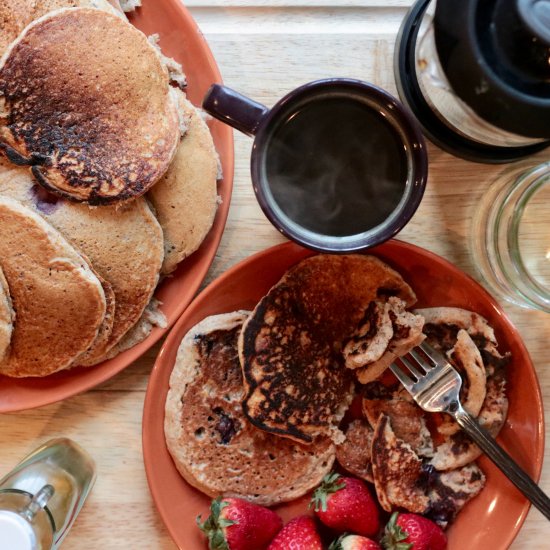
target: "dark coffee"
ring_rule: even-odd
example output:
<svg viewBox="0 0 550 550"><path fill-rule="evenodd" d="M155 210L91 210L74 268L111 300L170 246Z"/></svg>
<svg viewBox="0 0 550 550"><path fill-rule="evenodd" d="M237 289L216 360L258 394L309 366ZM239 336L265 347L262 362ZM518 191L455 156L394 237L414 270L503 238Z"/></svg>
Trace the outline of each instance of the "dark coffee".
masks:
<svg viewBox="0 0 550 550"><path fill-rule="evenodd" d="M342 96L322 96L305 101L282 118L282 122L275 126L268 137L264 158L265 176L276 204L285 215L303 228L322 235L347 236L362 233L382 223L396 208L404 194L408 170L408 161L403 141L395 127L376 109L358 99Z"/></svg>

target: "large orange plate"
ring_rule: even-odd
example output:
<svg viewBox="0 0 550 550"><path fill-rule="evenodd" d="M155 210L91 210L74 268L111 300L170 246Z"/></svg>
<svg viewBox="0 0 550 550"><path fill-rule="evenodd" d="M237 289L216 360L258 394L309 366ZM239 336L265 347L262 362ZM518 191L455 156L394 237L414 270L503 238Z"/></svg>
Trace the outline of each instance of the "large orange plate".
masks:
<svg viewBox="0 0 550 550"><path fill-rule="evenodd" d="M209 499L186 483L179 475L166 448L163 430L165 400L170 376L181 339L192 326L209 315L241 309L251 309L288 268L313 253L294 244L286 243L256 254L235 266L212 283L197 297L178 321L162 347L152 373L146 395L143 422L143 446L146 471L150 488L157 507L174 540L182 550L205 550L206 544L195 523L195 517L208 511ZM538 381L527 351L517 331L496 302L479 284L444 259L413 245L393 240L370 251L398 270L417 293L419 307L436 306L456 306L475 311L486 317L494 328L502 351L511 351L513 358L509 371L509 414L498 440L531 476L538 480L542 466L544 443L544 424L542 402ZM450 550L506 549L518 532L529 509L529 503L488 459L482 457L479 462L487 477L487 484L481 494L466 506L448 532ZM306 510L306 498L277 508L285 520Z"/></svg>
<svg viewBox="0 0 550 550"><path fill-rule="evenodd" d="M174 58L182 64L188 80L187 95L194 104L200 105L204 94L212 83L221 81L219 70L207 44L195 22L179 0L143 0L143 6L131 16L131 22L148 35L155 33L160 34L160 45L165 54ZM166 279L156 291L156 297L163 302L162 309L171 327L195 295L209 268L217 250L226 223L232 188L234 164L232 129L214 120L210 126L222 164L224 177L218 186L218 193L222 198L212 229L198 251L182 262L172 277ZM95 367L73 369L39 379L13 379L0 376L0 413L27 409L55 402L91 388L108 379L129 365L160 339L166 330L155 328L146 340L118 356Z"/></svg>

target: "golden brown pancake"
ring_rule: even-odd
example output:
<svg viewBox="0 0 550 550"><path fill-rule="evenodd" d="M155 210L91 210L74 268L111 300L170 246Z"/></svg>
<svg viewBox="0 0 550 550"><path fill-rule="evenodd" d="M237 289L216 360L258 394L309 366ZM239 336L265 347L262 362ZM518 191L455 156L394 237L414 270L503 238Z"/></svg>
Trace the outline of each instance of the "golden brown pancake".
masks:
<svg viewBox="0 0 550 550"><path fill-rule="evenodd" d="M367 394L362 401L363 413L374 430L382 414L389 418L395 436L410 446L417 455L429 457L433 456L434 450L430 433L426 425L425 414L412 400L408 400L405 395L397 391L391 395L391 398L369 398Z"/></svg>
<svg viewBox="0 0 550 550"><path fill-rule="evenodd" d="M238 333L249 312L242 311L208 317L190 330L182 341L170 380L170 389L166 400L165 431L167 446L178 470L190 484L212 497L219 495L240 497L262 505L271 505L298 498L317 485L330 470L334 460L334 447L328 438L318 440L313 448L259 430L249 423L243 413L241 405L244 389L237 348Z"/></svg>
<svg viewBox="0 0 550 550"><path fill-rule="evenodd" d="M165 172L174 156L180 135L176 106L169 92L168 72L145 35L117 16L96 9L74 8L54 11L31 23L10 47L0 62L0 95L3 117L0 121L0 142L6 156L11 162L30 165L35 179L47 190L65 198L97 204L107 204L129 200L146 192Z"/></svg>
<svg viewBox="0 0 550 550"><path fill-rule="evenodd" d="M0 270L0 363L1 363L9 351L9 347L13 330L13 326L15 319L15 315L12 306L9 290L9 286L1 269Z"/></svg>
<svg viewBox="0 0 550 550"><path fill-rule="evenodd" d="M106 304L106 311L103 321L98 330L97 336L90 347L76 359L75 363L79 365L86 365L91 366L95 357L99 354L103 353L105 349L108 345L113 331L116 300L114 291L111 284L104 279L90 265L93 272L100 282L104 291Z"/></svg>
<svg viewBox="0 0 550 550"><path fill-rule="evenodd" d="M145 340L150 334L154 326L165 329L167 326L167 320L160 308L161 303L157 299L153 297L145 309L137 323L133 326L115 346L110 349L105 358L109 359L126 350L131 348Z"/></svg>
<svg viewBox="0 0 550 550"><path fill-rule="evenodd" d="M85 204L80 204L61 199L49 194L33 182L28 170L11 165L5 160L0 158L0 194L9 196L25 204L43 217L90 260L96 272L111 285L115 299L115 308L111 333L103 347L96 343L95 350L80 358L80 364L89 365L102 361L111 348L119 342L130 328L136 324L150 300L158 281L163 258L163 237L161 228L143 197L118 207L108 206L92 208Z"/></svg>
<svg viewBox="0 0 550 550"><path fill-rule="evenodd" d="M424 488L420 484L423 475L422 462L409 445L397 437L392 429L390 418L386 415L381 414L376 426L371 447L373 476L377 496L381 506L385 511L390 512L396 508L403 508L414 513L423 514L428 510L429 500Z"/></svg>
<svg viewBox="0 0 550 550"><path fill-rule="evenodd" d="M49 12L62 8L79 7L83 7L100 9L115 14L119 12L106 0L0 0L0 55L4 53L8 47L19 35L28 24Z"/></svg>
<svg viewBox="0 0 550 550"><path fill-rule="evenodd" d="M372 439L375 431L365 419L351 421L345 432L346 440L336 447L336 460L345 470L354 475L371 483L374 482L372 473L371 450Z"/></svg>
<svg viewBox="0 0 550 550"><path fill-rule="evenodd" d="M392 335L383 354L374 361L364 365L356 371L357 378L360 383L366 384L380 377L396 358L404 355L424 340L425 336L422 331L424 323L423 317L405 310L405 303L397 298L391 297L386 304L388 308L388 316L390 319L392 330ZM349 361L346 357L346 366L349 366Z"/></svg>
<svg viewBox="0 0 550 550"><path fill-rule="evenodd" d="M354 332L371 301L392 296L400 297L410 306L416 299L413 291L396 271L375 257L363 255L317 255L304 260L289 270L258 304L250 317L244 324L239 343L239 350L247 391L243 409L247 416L258 428L309 444L320 435L333 437L337 444L344 438L337 427L352 397L352 370L345 368L342 353L343 342Z"/></svg>
<svg viewBox="0 0 550 550"><path fill-rule="evenodd" d="M87 350L96 338L106 312L105 296L101 284L85 260L55 229L32 210L13 199L1 196L0 201L0 225L2 232L0 243L0 263L9 287L16 318L9 354L0 364L0 373L13 377L44 376L68 367L77 357Z"/></svg>
<svg viewBox="0 0 550 550"><path fill-rule="evenodd" d="M218 158L210 132L197 109L179 91L178 98L181 112L187 121L187 130L183 137L168 171L150 191L148 195L154 207L155 213L163 229L165 244L165 254L162 273L167 274L175 270L179 262L197 250L211 228L217 208L217 186Z"/></svg>

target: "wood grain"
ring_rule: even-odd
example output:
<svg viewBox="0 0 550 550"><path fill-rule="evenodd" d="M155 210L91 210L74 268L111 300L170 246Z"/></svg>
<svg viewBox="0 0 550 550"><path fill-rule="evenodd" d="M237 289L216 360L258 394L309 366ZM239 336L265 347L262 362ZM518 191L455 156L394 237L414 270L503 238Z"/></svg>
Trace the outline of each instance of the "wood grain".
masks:
<svg viewBox="0 0 550 550"><path fill-rule="evenodd" d="M207 38L227 85L269 106L300 83L329 76L348 76L370 81L396 94L392 66L394 41L402 18L411 0L187 0L187 4ZM62 547L67 550L141 549L171 550L175 548L155 509L147 488L141 453L141 414L148 378L158 346L124 371L96 389L54 405L0 417L0 463L4 473L41 442L60 435L71 437L81 443L98 461L98 480L90 498ZM475 164L457 159L429 145L430 175L425 197L419 209L399 238L424 247L446 258L474 277L478 279L469 248L472 215L483 191L506 167ZM227 227L218 252L205 284L247 256L282 241L282 237L264 217L254 198L249 175L251 139L235 133L235 185ZM550 315L504 304L505 309L523 337L537 370L546 406L550 411L550 354L547 346L550 333ZM548 548L550 525L538 511L532 509L524 526L513 545L514 550ZM550 493L549 450L540 486ZM541 154L528 160L532 166L546 158Z"/></svg>

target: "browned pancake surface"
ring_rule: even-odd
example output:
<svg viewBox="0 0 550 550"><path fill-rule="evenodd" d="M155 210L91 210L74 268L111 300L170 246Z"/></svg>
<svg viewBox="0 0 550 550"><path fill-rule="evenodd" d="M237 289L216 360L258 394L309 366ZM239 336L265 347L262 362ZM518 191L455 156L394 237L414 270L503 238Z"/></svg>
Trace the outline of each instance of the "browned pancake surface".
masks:
<svg viewBox="0 0 550 550"><path fill-rule="evenodd" d="M9 354L0 364L0 372L14 377L33 376L44 376L67 367L82 353L88 349L97 336L106 312L105 296L99 281L84 259L56 230L30 209L9 198L0 197L0 225L2 232L0 243L0 263L9 287L16 318Z"/></svg>
<svg viewBox="0 0 550 550"><path fill-rule="evenodd" d="M319 440L313 449L257 429L249 423L243 413L241 403L244 391L237 349L238 335L246 312L236 312L207 318L192 329L183 340L171 378L166 406L165 431L168 447L179 471L189 483L211 496L223 495L241 497L263 505L269 505L294 499L302 495L315 486L330 469L334 460L334 447L329 439Z"/></svg>
<svg viewBox="0 0 550 550"><path fill-rule="evenodd" d="M77 7L86 7L100 9L112 13L116 13L116 9L106 0L0 0L0 55L5 51L11 42L15 40L27 25L36 19L51 11L62 8Z"/></svg>
<svg viewBox="0 0 550 550"><path fill-rule="evenodd" d="M0 159L0 194L8 196L31 208L45 219L90 260L95 271L111 286L114 296L113 324L108 338L95 343L94 349L78 359L79 365L91 366L107 358L109 352L138 321L150 300L158 281L163 258L163 239L162 230L145 199L141 197L123 205L94 207L61 199L44 191L40 186L34 183L28 171L24 168L11 165L4 159Z"/></svg>
<svg viewBox="0 0 550 550"><path fill-rule="evenodd" d="M33 176L48 190L69 199L99 204L126 200L144 193L162 176L174 155L180 134L176 107L169 93L168 74L154 48L142 33L117 16L96 9L76 8L52 12L29 25L7 52L0 69L0 95L4 116L0 121L0 137L9 160L32 165Z"/></svg>
<svg viewBox="0 0 550 550"><path fill-rule="evenodd" d="M341 351L343 343L353 332L371 301L380 297L399 296L409 305L415 302L415 294L398 273L373 256L353 255L336 256L319 255L304 260L290 270L268 293L259 303L243 328L240 344L240 357L248 393L242 407L246 415L258 428L309 443L318 435L334 436L336 441L341 438L337 426L351 400L351 371L344 367Z"/></svg>

